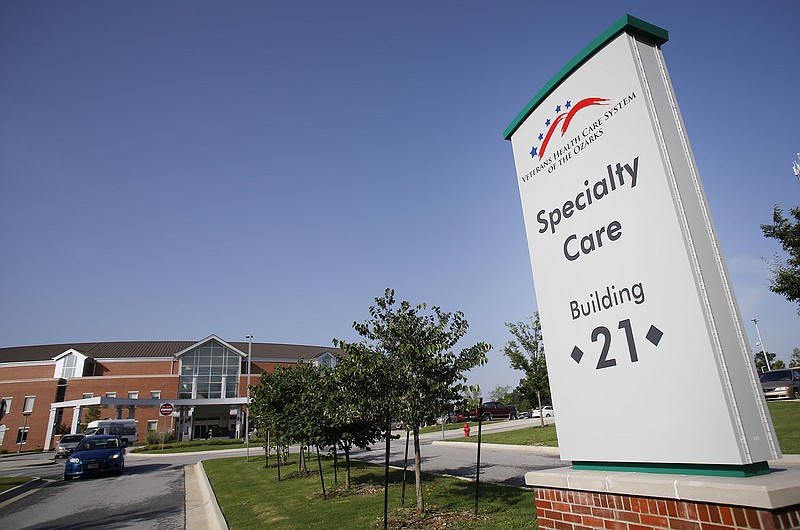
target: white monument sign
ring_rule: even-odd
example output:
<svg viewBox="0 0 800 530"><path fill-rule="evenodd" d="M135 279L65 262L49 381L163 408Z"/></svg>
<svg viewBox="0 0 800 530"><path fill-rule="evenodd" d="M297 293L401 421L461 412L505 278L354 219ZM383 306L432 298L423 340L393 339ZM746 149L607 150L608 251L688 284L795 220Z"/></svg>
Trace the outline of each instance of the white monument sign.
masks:
<svg viewBox="0 0 800 530"><path fill-rule="evenodd" d="M780 456L769 414L751 361L748 344L660 47L667 39L666 31L627 15L588 46L541 90L508 128L505 135L512 143L541 320L562 459L587 468L626 465L706 469L731 467L746 474L766 472L766 461Z"/></svg>

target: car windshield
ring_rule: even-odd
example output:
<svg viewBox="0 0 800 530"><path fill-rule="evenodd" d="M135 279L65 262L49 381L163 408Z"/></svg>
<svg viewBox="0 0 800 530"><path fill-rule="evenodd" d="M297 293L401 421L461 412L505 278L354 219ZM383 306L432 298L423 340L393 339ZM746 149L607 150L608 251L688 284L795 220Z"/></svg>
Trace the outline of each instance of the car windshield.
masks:
<svg viewBox="0 0 800 530"><path fill-rule="evenodd" d="M76 451L84 451L116 448L120 447L119 442L117 438L100 438L98 439L85 439L76 449Z"/></svg>
<svg viewBox="0 0 800 530"><path fill-rule="evenodd" d="M779 371L775 371L763 373L760 378L761 382L787 381L792 381L792 374L790 370L781 370Z"/></svg>
<svg viewBox="0 0 800 530"><path fill-rule="evenodd" d="M63 443L66 442L72 442L70 443L78 442L84 438L84 436L82 435L66 435L68 436L63 436L60 441Z"/></svg>

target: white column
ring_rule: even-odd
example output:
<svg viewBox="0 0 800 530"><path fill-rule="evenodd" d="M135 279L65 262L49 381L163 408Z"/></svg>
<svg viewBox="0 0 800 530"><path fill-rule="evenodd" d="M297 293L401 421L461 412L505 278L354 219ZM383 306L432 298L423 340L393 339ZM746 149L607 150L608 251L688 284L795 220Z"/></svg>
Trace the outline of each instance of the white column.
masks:
<svg viewBox="0 0 800 530"><path fill-rule="evenodd" d="M70 433L74 434L78 432L78 428L81 412L81 406L76 406L73 410L73 415L71 424Z"/></svg>
<svg viewBox="0 0 800 530"><path fill-rule="evenodd" d="M53 438L53 433L55 420L57 409L51 407L50 409L48 425L46 436L44 443L44 451L49 451L50 449L51 442Z"/></svg>

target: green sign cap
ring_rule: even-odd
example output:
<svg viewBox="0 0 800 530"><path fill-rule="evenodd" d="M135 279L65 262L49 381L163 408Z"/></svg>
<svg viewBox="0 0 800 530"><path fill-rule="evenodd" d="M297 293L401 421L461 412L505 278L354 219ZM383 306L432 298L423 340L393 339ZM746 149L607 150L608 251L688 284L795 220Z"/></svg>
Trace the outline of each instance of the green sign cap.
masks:
<svg viewBox="0 0 800 530"><path fill-rule="evenodd" d="M560 83L609 42L623 32L638 36L653 42L657 45L661 45L668 40L668 31L630 15L624 15L582 50L555 75L530 101L506 129L503 137L508 140L522 123L533 111L543 99L547 97Z"/></svg>

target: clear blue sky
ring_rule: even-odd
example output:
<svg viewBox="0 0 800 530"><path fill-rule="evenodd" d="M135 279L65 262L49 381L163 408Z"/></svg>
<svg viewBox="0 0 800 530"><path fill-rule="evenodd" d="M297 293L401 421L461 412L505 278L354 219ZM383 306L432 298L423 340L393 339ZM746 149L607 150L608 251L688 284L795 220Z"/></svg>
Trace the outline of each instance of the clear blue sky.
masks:
<svg viewBox="0 0 800 530"><path fill-rule="evenodd" d="M511 147L501 133L529 100L567 61L626 12L670 31L663 48L753 349L757 338L751 319L757 316L766 347L786 360L800 341L797 307L769 291L768 262L781 247L762 236L759 225L770 221L773 204L800 205L800 186L790 168L800 146L799 2L790 1L736 2L655 2L301 1L289 2L104 2L2 2L0 15L0 346L82 341L200 339L212 333L233 341L254 333L256 341L329 345L332 338L356 339L351 323L368 318L367 307L390 286L399 298L464 311L472 327L463 347L483 339L495 345L488 364L470 374L486 396L495 385L516 385L521 374L510 369L500 350L509 337L503 323L531 316L536 304Z"/></svg>

